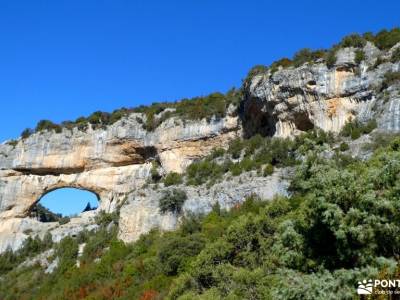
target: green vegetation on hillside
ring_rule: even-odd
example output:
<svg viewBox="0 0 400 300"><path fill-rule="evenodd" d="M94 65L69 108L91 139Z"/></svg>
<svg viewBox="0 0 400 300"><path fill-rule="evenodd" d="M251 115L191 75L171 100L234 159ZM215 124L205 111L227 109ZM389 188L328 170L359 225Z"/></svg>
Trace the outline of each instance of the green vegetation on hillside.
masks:
<svg viewBox="0 0 400 300"><path fill-rule="evenodd" d="M52 131L59 133L65 128L70 130L74 128L84 131L88 128L89 124L95 129L99 128L103 128L116 122L126 116L132 113L143 113L146 117L143 119L138 118L137 121L142 124L143 128L149 131L152 131L159 126L162 122L171 117L177 117L182 120L196 120L207 119L209 122L212 117L219 118L224 117L230 104L237 106L241 98L241 91L233 89L224 94L220 93L213 93L207 96L197 97L190 99L184 99L174 102L168 102L154 103L148 106L141 106L129 109L125 108L118 109L111 113L97 111L86 117L80 117L73 121L65 121L60 124L56 124L49 120L40 120L34 130L27 128L21 134L22 139L27 138L35 132Z"/></svg>
<svg viewBox="0 0 400 300"><path fill-rule="evenodd" d="M174 173L170 173L165 176L164 181L165 186L184 184L196 186L206 184L210 186L221 180L227 174L234 176L238 176L244 172L255 171L260 175L267 176L271 175L275 167L283 167L294 166L299 163L298 158L302 155L311 150L327 148L335 142L334 136L321 130L312 130L292 139L271 138L256 135L246 140L238 138L232 141L226 151L220 148L215 149L211 154L203 159L189 165L185 173L181 175Z"/></svg>
<svg viewBox="0 0 400 300"><path fill-rule="evenodd" d="M56 255L61 262L52 275L45 274L39 266L15 268L15 263L3 263L11 261L9 252L0 256L2 263L0 293L1 299L224 299L353 299L357 282L364 278L397 278L400 274L397 259L400 252L400 211L398 205L398 175L400 171L400 139L395 139L386 147L377 149L372 157L367 161L356 160L344 165L337 159L326 160L316 155L318 150L308 151L307 158L299 165L291 185L292 196L288 198L280 197L266 203L252 196L228 213L216 205L211 213L205 216L187 216L181 227L173 232L162 233L154 230L133 244L124 244L116 239L116 227L107 226L115 217L102 216L99 229L94 233L83 233L75 238L66 238L56 246ZM78 243L87 242L79 267L75 265ZM36 254L41 251L29 250Z"/></svg>
<svg viewBox="0 0 400 300"><path fill-rule="evenodd" d="M339 49L349 47L356 48L355 64L360 64L365 58L365 54L362 49L368 41L372 43L381 50L387 50L400 42L400 28L394 28L390 30L383 30L375 34L368 32L362 35L358 34L351 34L343 38L339 43L334 45L329 49L323 49L313 50L306 48L300 50L294 54L292 59L285 58L275 61L268 66L262 65L257 65L250 70L247 76L244 80L245 85L256 75L265 73L269 70L273 73L277 71L279 67L287 68L288 67L298 67L305 63L313 63L319 60L324 61L329 68L333 67L336 61L336 54ZM399 49L392 54L392 62L397 62L399 59ZM379 57L376 65L382 64Z"/></svg>

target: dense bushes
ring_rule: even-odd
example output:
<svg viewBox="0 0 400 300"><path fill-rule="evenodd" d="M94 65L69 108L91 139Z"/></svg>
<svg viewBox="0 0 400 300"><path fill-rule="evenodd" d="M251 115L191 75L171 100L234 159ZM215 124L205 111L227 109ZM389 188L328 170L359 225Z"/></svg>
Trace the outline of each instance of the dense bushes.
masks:
<svg viewBox="0 0 400 300"><path fill-rule="evenodd" d="M292 61L294 66L297 67L307 62L312 62L320 58L323 58L325 54L325 50L318 50L312 51L311 49L305 48L304 48L295 53L293 57L293 61Z"/></svg>
<svg viewBox="0 0 400 300"><path fill-rule="evenodd" d="M167 174L164 179L164 185L167 186L175 185L180 184L183 182L182 177L182 175L175 172L171 172Z"/></svg>
<svg viewBox="0 0 400 300"><path fill-rule="evenodd" d="M366 123L362 123L356 120L351 121L345 124L345 125L341 131L341 135L346 137L350 137L354 140L359 138L360 136L364 134L368 134L378 126L375 119L371 120Z"/></svg>
<svg viewBox="0 0 400 300"><path fill-rule="evenodd" d="M62 216L61 214L56 214L52 212L48 209L39 203L37 203L33 208L30 213L30 217L31 217L35 218L41 222L55 222L59 221Z"/></svg>
<svg viewBox="0 0 400 300"><path fill-rule="evenodd" d="M188 166L185 173L181 175L174 173L167 174L164 180L165 186L173 185L183 183L190 185L197 185L206 184L210 186L222 179L225 174L229 174L233 176L238 176L244 172L255 171L260 175L267 176L271 175L275 167L282 167L293 166L298 163L297 159L298 155L303 154L310 150L327 145L331 145L334 141L334 136L330 133L326 133L321 130L312 130L296 137L294 140L288 139L274 138L264 137L257 135L245 140L239 138L231 141L226 151L219 148L214 150L210 155L199 161L195 162Z"/></svg>
<svg viewBox="0 0 400 300"><path fill-rule="evenodd" d="M145 116L144 120L138 117L137 121L142 124L143 128L151 132L160 125L165 120L173 116L180 118L184 121L189 120L194 120L207 119L209 122L212 117L219 118L224 117L230 104L237 106L241 99L241 90L231 89L226 94L218 93L213 93L207 96L197 97L190 99L185 99L175 102L154 103L148 106L140 106L136 108L121 108L110 113L99 111L93 113L87 117L80 117L73 121L65 121L60 124L56 124L48 120L43 120L39 121L35 129L25 129L20 136L25 139L35 132L50 131L61 132L63 128L71 130L74 128L84 131L90 126L95 129L103 128L116 122L132 113L143 113Z"/></svg>
<svg viewBox="0 0 400 300"><path fill-rule="evenodd" d="M364 278L397 278L400 268L396 266L400 251L400 214L398 208L398 175L400 171L400 140L394 139L387 147L378 149L367 162L351 160L344 164L337 158L326 160L317 155L324 145L331 142L331 136L312 132L293 141L293 147L307 149L306 159L298 166L291 184L291 198L281 197L265 203L252 196L228 212L215 205L211 213L205 216L186 216L181 227L177 231L164 233L153 230L132 244L124 244L116 239L116 230L109 231L104 224L96 233L84 233L81 237L64 239L56 248L56 255L60 260L60 265L52 275L44 274L40 266L16 268L15 258L8 252L0 256L3 272L0 294L1 299L139 299L143 297L157 297L161 299L319 299L352 299L355 295L357 281ZM258 148L253 145L264 141L258 137L253 140L244 142L241 155L257 154ZM80 242L86 242L84 253L80 259L80 267L76 267L77 247ZM40 249L31 243L30 249Z"/></svg>
<svg viewBox="0 0 400 300"><path fill-rule="evenodd" d="M366 42L365 38L364 38L358 34L350 34L352 35L345 36L341 41L339 44L340 46L344 48L347 47L362 48L365 46Z"/></svg>
<svg viewBox="0 0 400 300"><path fill-rule="evenodd" d="M355 60L356 64L360 64L365 58L365 54L363 50L357 49L355 52Z"/></svg>
<svg viewBox="0 0 400 300"><path fill-rule="evenodd" d="M38 254L48 249L53 245L52 238L51 234L46 234L42 240L37 236L33 237L29 236L23 243L22 247L18 250L14 252L10 249L7 249L4 253L0 255L0 276L12 270L26 259L30 257L33 257Z"/></svg>
<svg viewBox="0 0 400 300"><path fill-rule="evenodd" d="M159 207L161 212L164 213L169 212L176 213L180 213L182 209L182 207L184 203L187 198L185 191L178 189L174 189L172 190L168 190L164 191L162 196L159 201Z"/></svg>
<svg viewBox="0 0 400 300"><path fill-rule="evenodd" d="M268 66L258 65L252 68L244 81L245 85L249 83L251 78L259 74L270 72L272 74L276 72L281 67L285 68L293 66L298 67L307 62L312 63L322 58L330 69L336 64L336 54L339 49L347 47L351 47L356 48L355 53L355 60L356 64L360 64L365 58L365 54L362 49L366 44L368 40L382 50L387 50L391 48L395 45L400 42L400 28L394 28L391 30L383 30L375 34L368 32L362 35L355 33L344 37L338 44L334 45L329 49L313 50L305 48L295 53L292 59L283 58L272 63ZM390 61L394 62L400 61L400 50L395 50ZM381 63L382 63L382 59L379 56L375 67Z"/></svg>
<svg viewBox="0 0 400 300"><path fill-rule="evenodd" d="M382 83L382 88L384 89L392 85L393 84L400 82L400 72L389 72L385 73L383 82Z"/></svg>
<svg viewBox="0 0 400 300"><path fill-rule="evenodd" d="M400 47L399 47L392 53L391 60L394 63L400 61Z"/></svg>
<svg viewBox="0 0 400 300"><path fill-rule="evenodd" d="M375 36L371 34L368 34L364 35L366 39L371 41L372 42L379 48L384 50L385 49L389 49L395 45L399 42L400 42L400 28L396 27L398 28L394 28L391 30L383 30L376 34Z"/></svg>

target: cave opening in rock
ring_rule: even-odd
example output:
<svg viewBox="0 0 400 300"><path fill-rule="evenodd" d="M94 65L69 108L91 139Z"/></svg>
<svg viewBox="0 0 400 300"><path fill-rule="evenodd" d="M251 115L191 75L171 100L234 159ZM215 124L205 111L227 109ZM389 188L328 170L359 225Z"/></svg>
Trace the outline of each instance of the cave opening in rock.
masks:
<svg viewBox="0 0 400 300"><path fill-rule="evenodd" d="M60 220L78 215L84 212L96 210L99 205L99 197L94 193L87 190L72 188L60 188L44 194L31 210L30 216L42 222L55 222Z"/></svg>

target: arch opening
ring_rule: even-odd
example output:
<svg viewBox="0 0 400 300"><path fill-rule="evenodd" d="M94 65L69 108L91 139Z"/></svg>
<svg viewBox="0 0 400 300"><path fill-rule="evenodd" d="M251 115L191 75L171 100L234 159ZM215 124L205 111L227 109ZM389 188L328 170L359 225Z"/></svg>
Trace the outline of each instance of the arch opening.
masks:
<svg viewBox="0 0 400 300"><path fill-rule="evenodd" d="M32 208L29 215L41 222L61 222L65 220L79 215L84 212L97 210L99 203L99 196L96 194L88 190L68 187L58 188L45 193L36 203Z"/></svg>

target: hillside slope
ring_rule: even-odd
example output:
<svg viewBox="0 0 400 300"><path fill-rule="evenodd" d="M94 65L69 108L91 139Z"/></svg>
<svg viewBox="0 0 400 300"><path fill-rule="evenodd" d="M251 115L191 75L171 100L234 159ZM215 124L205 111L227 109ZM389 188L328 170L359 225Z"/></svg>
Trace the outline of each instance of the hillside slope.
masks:
<svg viewBox="0 0 400 300"><path fill-rule="evenodd" d="M357 281L367 278L394 277L400 273L397 263L400 246L397 235L400 228L398 207L399 141L397 135L400 129L400 29L373 34L351 35L327 51L300 50L291 60L283 59L268 66L257 66L251 70L241 89L175 103L160 103L147 107L118 110L111 114L97 112L87 118L57 124L41 120L35 130L26 130L19 139L0 144L0 267L0 295L2 299L280 299L353 299ZM91 190L100 197L100 209L80 214L66 223L42 222L30 217L30 212L43 194L60 187L73 187Z"/></svg>

